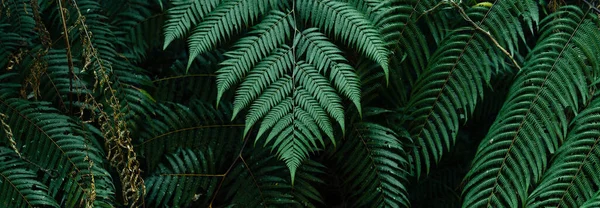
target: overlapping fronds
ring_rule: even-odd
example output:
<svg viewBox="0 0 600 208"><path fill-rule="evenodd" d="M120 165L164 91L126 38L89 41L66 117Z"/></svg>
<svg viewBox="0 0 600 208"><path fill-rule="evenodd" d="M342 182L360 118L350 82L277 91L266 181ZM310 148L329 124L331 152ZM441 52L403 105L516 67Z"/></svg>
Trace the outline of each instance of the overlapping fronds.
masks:
<svg viewBox="0 0 600 208"><path fill-rule="evenodd" d="M125 51L123 55L131 62L138 63L144 60L149 50L154 48L159 49L163 41L163 38L161 30L166 15L154 12L151 4L147 1L133 1L127 3L124 10L119 12L113 20L116 30L114 32L117 40L120 41L119 46L121 51ZM119 5L121 3L115 3Z"/></svg>
<svg viewBox="0 0 600 208"><path fill-rule="evenodd" d="M200 54L212 49L220 42L224 40L229 39L232 34L238 32L247 25L252 25L257 18L269 11L269 9L277 5L277 0L236 0L234 1L225 1L220 4L205 17L192 31L188 39L188 43L190 55L189 56L188 69L195 57Z"/></svg>
<svg viewBox="0 0 600 208"><path fill-rule="evenodd" d="M66 110L70 109L70 105L83 108L90 108L84 102L83 97L87 94L92 93L90 89L91 85L84 80L85 74L81 73L78 68L74 67L74 73L77 78L70 79L66 50L50 49L44 57L47 65L47 67L41 81L40 94L42 100L51 101L62 110Z"/></svg>
<svg viewBox="0 0 600 208"><path fill-rule="evenodd" d="M418 78L413 88L407 110L413 120L408 121L408 130L417 145L413 149L415 171L418 178L428 173L432 165L439 161L443 153L447 151L454 145L460 122L465 121L472 112L477 102L483 95L484 86L489 82L493 68L506 59L506 55L500 52L500 47L507 48L512 54L518 44L518 35L523 33L520 24L519 15L529 12L533 14L521 15L526 17L535 16L537 10L528 11L524 9L525 1L497 1L489 7L474 7L466 13L460 8L455 8L461 17L471 21L467 27L459 27L449 34L441 42L439 47L432 56L427 67ZM505 40L500 42L499 47L489 43L492 38ZM525 18L526 22L536 21L535 18ZM451 7L457 7L455 3L450 2Z"/></svg>
<svg viewBox="0 0 600 208"><path fill-rule="evenodd" d="M4 147L0 147L0 188L2 192L0 195L0 204L5 207L12 207L16 208L23 207L59 207L58 203L49 195L47 186L39 181L38 181L36 173L33 168L10 149Z"/></svg>
<svg viewBox="0 0 600 208"><path fill-rule="evenodd" d="M406 186L408 179L408 156L404 149L401 138L390 129L376 123L361 122L363 123L355 123L350 130L348 139L343 144L336 154L340 165L339 169L342 173L348 190L354 190L350 198L353 200L352 207L363 207L367 206L380 207L409 207L408 195Z"/></svg>
<svg viewBox="0 0 600 208"><path fill-rule="evenodd" d="M258 147L252 150L252 155L244 156L241 160L229 173L223 185L228 191L224 193L226 201L230 206L257 207L277 207L288 206L302 207L302 198L297 200L291 191L292 187L289 180L286 179L289 175L284 165L276 158L269 153L267 148ZM303 173L301 167L298 172L299 176Z"/></svg>
<svg viewBox="0 0 600 208"><path fill-rule="evenodd" d="M173 62L169 69L165 71L165 75L161 75L160 77L153 80L156 89L152 95L157 102L163 101L180 103L185 105L194 100L201 100L212 103L215 103L217 95L217 90L214 86L216 85L215 80L216 75L215 72L218 68L218 64L224 59L223 55L219 51L214 53L205 53L204 55L196 57L196 63L191 66L189 70L186 67L185 61L181 59ZM226 95L228 99L232 95Z"/></svg>
<svg viewBox="0 0 600 208"><path fill-rule="evenodd" d="M45 173L42 182L48 186L48 194L63 206L74 207L83 204L98 207L112 207L114 202L114 188L113 181L109 173L104 169L103 154L100 149L90 141L96 139L91 134L87 134L83 127L70 117L59 114L57 110L48 106L48 103L38 102L31 102L16 98L2 99L0 101L0 112L4 112L8 118L6 122L13 131L13 137L16 142L16 146L22 157L35 164Z"/></svg>
<svg viewBox="0 0 600 208"><path fill-rule="evenodd" d="M168 19L164 25L164 43L163 48L167 48L167 47L175 38L180 38L188 32L194 26L203 19L205 15L212 11L222 0L211 0L207 1L197 0L174 0L170 3L174 5L167 10Z"/></svg>
<svg viewBox="0 0 600 208"><path fill-rule="evenodd" d="M592 208L600 206L600 191L597 191L594 196L590 199L585 202L580 208Z"/></svg>
<svg viewBox="0 0 600 208"><path fill-rule="evenodd" d="M231 88L233 85L238 84L241 80L255 64L265 57L269 55L269 52L282 45L288 39L292 36L292 29L291 25L295 24L290 13L286 14L278 11L273 11L262 20L261 23L257 24L249 34L249 35L237 41L234 46L235 50L229 51L224 55L228 58L221 63L221 67L217 73L217 86L218 90L217 103L228 88Z"/></svg>
<svg viewBox="0 0 600 208"><path fill-rule="evenodd" d="M600 148L598 144L600 140L600 132L597 131L600 112L600 99L596 98L588 106L588 107L576 116L571 124L572 128L569 132L563 145L555 153L549 169L545 171L539 184L528 197L527 202L527 207L546 207L550 206L559 207L579 207L587 200L591 199L597 189L596 187L600 187L600 176L597 171L600 167L596 162L600 156Z"/></svg>
<svg viewBox="0 0 600 208"><path fill-rule="evenodd" d="M0 25L5 24L13 24L6 32L11 32L19 35L22 39L22 41L26 41L29 38L35 35L34 30L36 23L34 18L34 14L32 9L32 5L33 1L21 0L12 0L3 2L0 6Z"/></svg>
<svg viewBox="0 0 600 208"><path fill-rule="evenodd" d="M177 17L172 17L166 22L179 22L181 18L186 19L185 24L169 27L165 34L183 34L188 22L198 25L192 30L188 39L191 61L198 55L213 49L217 44L252 26L251 30L233 45L233 49L225 54L226 60L221 63L222 68L217 72L217 104L221 99L222 95L236 84L241 83L236 94L233 110L234 117L243 110L249 107L246 122L245 135L249 132L256 123L261 123L256 139L267 133L266 144L271 145L277 150L278 156L286 162L293 176L299 164L313 152L326 144L320 134L324 133L335 145L334 128L329 118L334 118L344 132L345 123L341 95L351 100L360 111L360 80L342 52L326 35L330 35L378 63L384 70L386 77L389 73L389 57L390 53L378 28L362 13L349 3L326 0L296 1L292 2L280 1L254 0L252 1L228 1L208 5L200 12L198 7L187 5L190 10L176 5ZM391 4L385 3L367 4L367 7L376 6L378 14L381 19L385 12L390 13ZM193 16L198 22L188 21Z"/></svg>
<svg viewBox="0 0 600 208"><path fill-rule="evenodd" d="M310 21L314 26L318 27L327 33L333 33L334 36L350 46L356 48L357 50L378 63L383 69L386 75L386 82L389 77L389 49L386 48L381 34L374 26L363 14L347 3L330 0L297 0L296 5L298 12L300 18L305 21Z"/></svg>
<svg viewBox="0 0 600 208"><path fill-rule="evenodd" d="M0 37L0 70L6 67L10 67L10 68L19 62L20 57L18 56L17 49L20 45L24 39L17 34L18 33L9 32L8 29L10 25L6 24L0 24L0 33L2 34Z"/></svg>
<svg viewBox="0 0 600 208"><path fill-rule="evenodd" d="M325 166L313 160L307 160L298 168L298 172L296 176L295 183L291 189L291 195L293 196L294 200L298 202L299 207L311 207L311 208L323 206L324 201L323 197L319 191L316 186L325 184L326 183L322 178L325 174L324 170L327 168Z"/></svg>
<svg viewBox="0 0 600 208"><path fill-rule="evenodd" d="M239 141L244 124L234 121L230 121L231 113L231 108L225 105L216 110L212 105L197 100L190 103L189 107L174 103L168 104L157 104L155 107L155 114L154 119L147 120L141 125L145 126L140 133L140 137L143 142L142 147L142 154L146 159L149 170L153 171L159 163L164 154L174 152L180 148L205 149L213 143L230 143L231 147L225 148L221 147L221 151L233 151L239 146L232 142Z"/></svg>
<svg viewBox="0 0 600 208"><path fill-rule="evenodd" d="M540 180L546 168L549 153L555 153L560 144L565 141L569 121L572 114L579 111L582 104L588 102L590 95L588 86L595 78L599 69L598 64L598 22L591 20L594 16L575 7L566 7L541 21L541 34L536 46L527 57L523 70L519 72L509 92L508 97L497 118L479 147L470 171L465 178L464 197L463 207L514 207L525 206L529 187ZM555 194L546 192L543 198L549 197ZM540 188L546 187L549 182L544 182ZM558 162L569 158L557 158Z"/></svg>
<svg viewBox="0 0 600 208"><path fill-rule="evenodd" d="M202 151L185 148L178 150L171 154L166 155L166 162L159 164L155 172L145 180L146 186L148 191L147 195L146 205L157 207L179 207L184 206L196 201L201 200L197 203L205 204L209 203L216 189L219 178L216 172L216 164L212 162L216 159L211 150Z"/></svg>
<svg viewBox="0 0 600 208"><path fill-rule="evenodd" d="M277 50L254 68L243 82L238 90L234 105L234 116L242 109L251 104L249 111L246 117L246 133L258 121L264 118L257 135L257 141L265 132L270 131L265 143L274 142L272 146L277 149L277 155L286 162L292 176L292 183L295 171L302 161L308 157L310 153L318 149L317 142L324 147L324 141L321 135L321 129L334 144L333 128L328 116L333 117L342 128L344 124L344 118L341 100L325 78L312 66L302 61L293 64L294 57L291 48L286 47ZM288 75L291 71L293 77Z"/></svg>

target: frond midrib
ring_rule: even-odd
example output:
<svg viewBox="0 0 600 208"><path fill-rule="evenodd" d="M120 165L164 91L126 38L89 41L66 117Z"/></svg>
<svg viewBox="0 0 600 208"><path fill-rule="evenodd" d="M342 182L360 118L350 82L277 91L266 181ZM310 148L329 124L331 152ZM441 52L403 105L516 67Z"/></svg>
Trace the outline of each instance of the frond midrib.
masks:
<svg viewBox="0 0 600 208"><path fill-rule="evenodd" d="M526 113L515 132L508 149L507 150L503 159L500 166L497 171L497 174L492 185L494 189L498 186L498 181L502 172L502 170L505 166L508 158L516 140L522 128L535 105L540 95L550 76L555 69L556 64L561 57L566 48L568 47L572 39L575 35L580 27L587 18L581 18L575 29L567 41L562 48L558 56L554 61L552 66L549 70L538 90L533 101L529 105L529 107ZM492 191L487 198L487 203L486 207L490 207L492 202L491 201L495 192ZM589 11L588 9L583 17L585 17Z"/></svg>
<svg viewBox="0 0 600 208"><path fill-rule="evenodd" d="M0 177L1 175L3 179L4 177L4 181L6 181L12 186L15 191L17 191L23 200L24 201L28 204L28 207L33 207L29 201L22 193L12 182L9 178L0 171ZM3 192L7 190L2 190Z"/></svg>
<svg viewBox="0 0 600 208"><path fill-rule="evenodd" d="M190 127L175 129L177 130L172 130L162 134L154 137L143 142L141 145L152 142L158 139L164 138L168 135L187 131L191 131L199 129L221 128L232 127L243 127L246 125L244 124L215 124L213 125L202 125Z"/></svg>

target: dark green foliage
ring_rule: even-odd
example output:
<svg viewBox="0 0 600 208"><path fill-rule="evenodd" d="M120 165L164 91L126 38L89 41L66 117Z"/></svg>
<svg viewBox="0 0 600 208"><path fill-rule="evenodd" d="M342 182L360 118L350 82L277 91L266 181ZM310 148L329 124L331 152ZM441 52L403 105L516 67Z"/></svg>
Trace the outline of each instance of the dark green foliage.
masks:
<svg viewBox="0 0 600 208"><path fill-rule="evenodd" d="M45 185L35 180L37 176L29 164L22 160L10 149L4 147L0 147L0 181L2 192L0 195L0 201L3 201L2 206L7 207L12 206L16 207L35 206L39 206L58 207L58 205L48 193L48 187Z"/></svg>
<svg viewBox="0 0 600 208"><path fill-rule="evenodd" d="M572 118L573 112L579 112L584 103L589 102L590 90L589 86L596 78L598 68L597 60L600 48L596 40L599 36L598 26L592 15L575 7L566 7L542 20L540 29L541 33L537 45L528 56L522 69L513 83L505 103L499 113L498 117L481 143L470 171L466 176L467 182L465 188L465 207L480 206L500 206L504 204L514 207L524 205L531 184L538 184L545 171L550 154L554 154L565 139L568 132L568 124Z"/></svg>
<svg viewBox="0 0 600 208"><path fill-rule="evenodd" d="M470 207L598 207L600 203L599 128L600 23L596 1L522 0L466 1L408 0L88 0L2 0L0 4L0 207Z"/></svg>

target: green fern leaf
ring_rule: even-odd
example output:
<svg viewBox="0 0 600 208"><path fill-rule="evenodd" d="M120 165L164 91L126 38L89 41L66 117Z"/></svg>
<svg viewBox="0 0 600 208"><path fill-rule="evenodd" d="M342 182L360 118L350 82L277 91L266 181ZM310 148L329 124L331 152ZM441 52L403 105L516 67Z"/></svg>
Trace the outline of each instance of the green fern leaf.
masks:
<svg viewBox="0 0 600 208"><path fill-rule="evenodd" d="M219 178L211 175L216 175L215 164L210 162L215 160L211 150L203 151L195 151L187 148L178 150L172 154L166 155L166 162L160 164L156 171L149 177L145 181L148 192L147 195L149 205L154 205L158 207L179 207L187 205L194 201L202 200L203 204L208 204L218 184Z"/></svg>
<svg viewBox="0 0 600 208"><path fill-rule="evenodd" d="M233 167L222 185L228 190L225 195L226 202L228 202L230 207L287 207L300 204L290 192L292 187L288 180L283 179L288 175L283 164L269 153L268 149L257 146L257 148L245 148L249 151L242 156L243 161ZM248 191L239 191L241 190L250 190Z"/></svg>
<svg viewBox="0 0 600 208"><path fill-rule="evenodd" d="M390 129L374 123L360 122L353 125L350 136L337 153L338 161L340 165L340 169L348 186L347 190L354 190L351 198L355 200L353 207L409 207L409 203L407 190L408 176L407 168L408 164L408 157L397 135Z"/></svg>
<svg viewBox="0 0 600 208"><path fill-rule="evenodd" d="M75 207L81 203L90 204L96 207L109 207L114 206L114 187L111 176L104 168L103 154L99 148L88 141L94 137L86 134L87 130L80 127L72 118L59 114L56 109L49 107L48 103L34 102L13 98L0 99L0 112L4 112L10 119L7 123L13 129L17 129L24 134L16 134L17 147L24 157L45 169L48 174L44 176L43 182L48 184L50 196L60 202L60 206ZM57 180L53 177L58 177L65 180Z"/></svg>
<svg viewBox="0 0 600 208"><path fill-rule="evenodd" d="M304 56L307 63L309 63L317 68L318 72L327 75L330 80L338 91L352 101L360 114L361 110L361 105L360 80L356 74L354 69L348 63L341 50L327 39L324 34L320 33L317 28L308 28L295 38L297 50L296 51L297 56Z"/></svg>
<svg viewBox="0 0 600 208"><path fill-rule="evenodd" d="M474 109L478 101L483 95L484 84L489 84L492 71L492 63L503 62L505 55L499 52L489 41L489 37L474 29L461 27L448 34L431 58L427 68L420 76L413 88L408 105L409 114L414 120L408 121L408 129L417 146L413 147L415 168L417 178L427 174L432 164L439 162L443 153L447 151L454 145L457 132L461 121L466 121ZM498 39L506 39L511 41L500 42L505 46L509 45L510 50L517 47L518 41L511 38L522 32L520 27L515 27L515 22L519 22L518 14L526 11L519 10L523 3L522 1L498 1L489 8L474 8L467 14L481 27L487 29ZM512 13L505 14L508 10ZM499 26L497 22L503 22ZM505 19L507 15L510 19Z"/></svg>
<svg viewBox="0 0 600 208"><path fill-rule="evenodd" d="M538 186L532 192L529 196L527 202L527 207L580 207L586 200L591 199L596 190L592 187L600 187L600 176L597 172L600 168L596 162L600 157L600 147L598 143L600 140L600 132L596 131L598 127L600 108L600 99L596 98L591 103L591 104L576 117L571 124L573 128L569 133L564 143L556 152L553 156L553 160L548 170L546 170Z"/></svg>
<svg viewBox="0 0 600 208"><path fill-rule="evenodd" d="M223 2L207 15L194 29L188 39L189 53L188 69L196 56L205 52L211 49L221 41L224 39L228 39L233 33L253 23L261 14L265 14L272 6L277 4L275 0L234 0Z"/></svg>
<svg viewBox="0 0 600 208"><path fill-rule="evenodd" d="M0 204L4 207L12 207L16 208L23 207L59 207L56 201L49 195L47 186L39 181L35 172L32 171L31 165L27 163L16 155L13 150L4 147L0 147L0 188L2 192L0 195Z"/></svg>
<svg viewBox="0 0 600 208"><path fill-rule="evenodd" d="M528 189L539 181L547 165L548 153L554 153L566 136L568 124L567 111L578 112L581 104L587 102L589 98L588 85L599 69L597 61L600 48L595 40L598 36L598 25L589 20L594 15L586 14L576 7L566 7L542 20L541 35L536 46L528 56L525 67L520 71L509 92L508 97L496 120L480 145L470 170L465 179L464 198L463 207L512 207L525 206ZM594 63L591 67L588 63Z"/></svg>
<svg viewBox="0 0 600 208"><path fill-rule="evenodd" d="M385 47L384 42L378 30L374 27L370 21L365 18L363 14L358 11L347 3L330 0L297 0L296 5L299 9L299 15L303 20L308 21L328 33L332 32L335 36L351 46L356 48L362 53L378 63L382 67L386 77L386 83L389 79L389 50Z"/></svg>
<svg viewBox="0 0 600 208"><path fill-rule="evenodd" d="M586 201L580 208L592 208L599 207L600 205L600 191L599 191L595 193L593 197Z"/></svg>
<svg viewBox="0 0 600 208"><path fill-rule="evenodd" d="M217 104L221 99L224 92L235 84L239 83L241 80L255 64L265 57L269 55L270 52L284 44L286 40L290 38L291 34L291 29L294 24L293 17L291 13L286 14L278 11L273 11L268 15L258 24L252 30L249 35L236 42L235 47L236 49L225 54L228 58L220 64L223 66L217 73L217 86L218 90L217 99Z"/></svg>
<svg viewBox="0 0 600 208"><path fill-rule="evenodd" d="M164 154L172 153L181 148L206 149L214 143L231 141L226 143L233 143L240 140L243 123L233 122L229 121L231 114L231 109L229 105L223 105L218 110L213 106L207 103L193 99L189 107L175 103L157 104L155 108L156 118L142 123L146 128L141 129L140 136L142 140L142 154L146 159L148 166L148 170L154 172ZM220 138L219 141L212 138ZM232 144L231 149L234 149L234 145ZM218 151L215 146L214 151Z"/></svg>
<svg viewBox="0 0 600 208"><path fill-rule="evenodd" d="M172 0L173 7L169 8L167 11L168 19L164 25L164 42L163 49L166 49L167 47L174 39L183 37L190 29L204 18L206 14L210 13L222 0Z"/></svg>

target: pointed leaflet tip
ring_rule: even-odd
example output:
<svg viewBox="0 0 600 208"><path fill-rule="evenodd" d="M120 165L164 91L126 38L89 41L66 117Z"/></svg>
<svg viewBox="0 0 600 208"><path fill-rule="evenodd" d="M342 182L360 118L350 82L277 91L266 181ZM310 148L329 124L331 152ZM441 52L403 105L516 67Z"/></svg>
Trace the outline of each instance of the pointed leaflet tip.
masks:
<svg viewBox="0 0 600 208"><path fill-rule="evenodd" d="M218 109L219 105L219 104L223 94L224 94L224 90L221 89L223 88L218 87L217 97L216 102L216 106Z"/></svg>
<svg viewBox="0 0 600 208"><path fill-rule="evenodd" d="M246 136L250 129L250 126L246 125L244 131L242 139L243 141L245 137L246 139Z"/></svg>
<svg viewBox="0 0 600 208"><path fill-rule="evenodd" d="M354 105L355 103L355 107L356 107L359 114L360 119L362 120L363 116L362 115L362 107L360 101L353 101Z"/></svg>
<svg viewBox="0 0 600 208"><path fill-rule="evenodd" d="M186 74L188 74L189 69L191 66L195 58L195 57L190 56L188 62L186 70Z"/></svg>
<svg viewBox="0 0 600 208"><path fill-rule="evenodd" d="M292 167L288 165L288 167L290 171L291 181L291 185L294 186L295 176L296 171L296 167Z"/></svg>
<svg viewBox="0 0 600 208"><path fill-rule="evenodd" d="M163 50L167 50L166 49L170 44L172 41L173 40L172 35L169 35L165 34L165 38L163 46Z"/></svg>

